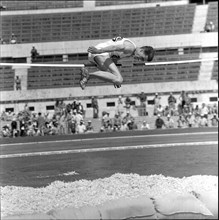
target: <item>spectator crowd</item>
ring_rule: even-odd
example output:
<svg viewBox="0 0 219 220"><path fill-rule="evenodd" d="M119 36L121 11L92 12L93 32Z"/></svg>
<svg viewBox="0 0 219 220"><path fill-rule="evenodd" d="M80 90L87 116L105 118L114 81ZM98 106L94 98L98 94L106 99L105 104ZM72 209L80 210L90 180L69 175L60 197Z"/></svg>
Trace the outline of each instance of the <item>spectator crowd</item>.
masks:
<svg viewBox="0 0 219 220"><path fill-rule="evenodd" d="M153 116L148 117L147 108L147 98L145 94L141 93L138 97L140 101L141 112L141 116L143 116L143 121L137 123L135 117L133 117L130 110L133 106L133 102L129 96L123 99L122 95L118 97L117 108L113 117L110 117L110 113L105 111L102 112L101 117L99 117L99 109L98 102L96 97L92 97L91 102L91 106L93 109L93 117L100 121L101 127L96 129L102 132L137 130L160 129L165 128L169 129L176 128L199 127L213 127L218 126L218 108L217 104L212 105L208 105L203 102L201 106L192 104L189 95L184 91L182 91L178 99L178 106L177 104L177 100L171 92L168 98L168 106L161 106L161 97L157 92L153 100L154 106ZM17 114L9 111L1 113L1 120L5 125L1 127L0 137L34 136L78 134L90 133L94 132L94 127L91 120L86 121L84 108L80 101L74 100L72 103L66 104L62 101L56 101L54 112L52 115L48 113L34 113L29 110L28 104L25 105L24 109Z"/></svg>

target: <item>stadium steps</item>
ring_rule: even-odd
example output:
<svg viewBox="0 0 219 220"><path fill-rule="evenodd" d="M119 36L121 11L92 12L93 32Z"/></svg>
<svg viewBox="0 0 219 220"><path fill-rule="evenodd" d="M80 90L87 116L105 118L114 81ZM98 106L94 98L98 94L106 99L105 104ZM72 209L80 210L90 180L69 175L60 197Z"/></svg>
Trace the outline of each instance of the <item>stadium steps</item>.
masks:
<svg viewBox="0 0 219 220"><path fill-rule="evenodd" d="M212 73L214 65L214 61L213 60L211 61L205 61L201 63L201 64L198 80L202 81L209 80L207 81L211 80L212 76ZM218 53L205 53L207 54L202 54L201 58L203 59L208 58L212 58L218 55L216 54Z"/></svg>
<svg viewBox="0 0 219 220"><path fill-rule="evenodd" d="M212 78L210 79L214 80L218 80L218 61L216 61L215 60L213 69L212 74Z"/></svg>
<svg viewBox="0 0 219 220"><path fill-rule="evenodd" d="M193 24L192 33L199 33L203 31L204 31L205 24L206 24L208 9L208 5L199 5L201 6L196 6L194 19Z"/></svg>

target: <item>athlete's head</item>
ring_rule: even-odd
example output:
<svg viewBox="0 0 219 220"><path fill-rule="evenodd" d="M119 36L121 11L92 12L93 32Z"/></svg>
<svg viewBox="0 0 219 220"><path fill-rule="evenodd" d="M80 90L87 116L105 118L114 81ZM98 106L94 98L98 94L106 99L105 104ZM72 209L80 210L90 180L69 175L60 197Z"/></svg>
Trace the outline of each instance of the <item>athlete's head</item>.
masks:
<svg viewBox="0 0 219 220"><path fill-rule="evenodd" d="M154 47L148 46L144 46L142 47L137 47L134 54L134 58L137 60L146 61L151 62L152 61L154 57L155 51L153 48Z"/></svg>

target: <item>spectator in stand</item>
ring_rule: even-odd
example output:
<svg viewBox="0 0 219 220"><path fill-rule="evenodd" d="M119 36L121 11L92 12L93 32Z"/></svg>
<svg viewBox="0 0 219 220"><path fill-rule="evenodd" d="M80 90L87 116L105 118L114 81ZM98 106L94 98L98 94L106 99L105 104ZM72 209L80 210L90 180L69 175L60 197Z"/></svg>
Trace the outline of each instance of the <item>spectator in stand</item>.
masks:
<svg viewBox="0 0 219 220"><path fill-rule="evenodd" d="M171 113L168 105L166 106L165 107L163 113L164 116L166 116L170 114L171 116Z"/></svg>
<svg viewBox="0 0 219 220"><path fill-rule="evenodd" d="M38 129L37 117L32 120L32 121L34 132L34 136L36 136L40 135L40 133Z"/></svg>
<svg viewBox="0 0 219 220"><path fill-rule="evenodd" d="M184 117L186 117L191 111L191 109L189 105L185 104L184 106L183 113Z"/></svg>
<svg viewBox="0 0 219 220"><path fill-rule="evenodd" d="M12 33L10 40L11 45L12 44L16 44L17 43L17 39L14 33Z"/></svg>
<svg viewBox="0 0 219 220"><path fill-rule="evenodd" d="M126 120L123 119L122 122L121 126L120 131L128 131L129 129L127 125Z"/></svg>
<svg viewBox="0 0 219 220"><path fill-rule="evenodd" d="M7 8L7 7L1 4L3 3L1 1L0 10L0 11L8 9Z"/></svg>
<svg viewBox="0 0 219 220"><path fill-rule="evenodd" d="M0 38L0 44L6 44L5 40L1 37Z"/></svg>
<svg viewBox="0 0 219 220"><path fill-rule="evenodd" d="M140 116L146 116L147 114L147 95L143 92L141 92L138 96L138 97L140 100L140 109L141 107L140 111L140 113L141 111Z"/></svg>
<svg viewBox="0 0 219 220"><path fill-rule="evenodd" d="M44 116L45 122L48 122L48 124L50 120L49 117L49 112L45 112L43 118Z"/></svg>
<svg viewBox="0 0 219 220"><path fill-rule="evenodd" d="M1 120L6 121L7 119L7 114L4 110L1 115Z"/></svg>
<svg viewBox="0 0 219 220"><path fill-rule="evenodd" d="M123 104L124 106L121 94L118 98L117 105L117 113L121 116L123 114L124 110L124 108Z"/></svg>
<svg viewBox="0 0 219 220"><path fill-rule="evenodd" d="M160 105L157 107L157 111L156 109L157 114L158 114L162 116L164 116L164 107L163 109L162 105Z"/></svg>
<svg viewBox="0 0 219 220"><path fill-rule="evenodd" d="M91 101L91 105L93 109L93 118L98 118L99 116L99 107L98 102L96 97L92 97Z"/></svg>
<svg viewBox="0 0 219 220"><path fill-rule="evenodd" d="M198 114L195 115L194 113L194 126L192 126L198 128L199 127L200 115Z"/></svg>
<svg viewBox="0 0 219 220"><path fill-rule="evenodd" d="M76 123L77 125L76 119L78 116L76 118L77 112L75 108L72 112L71 123L71 133L75 134L76 132L76 125L77 127ZM80 119L81 120L82 120L81 116Z"/></svg>
<svg viewBox="0 0 219 220"><path fill-rule="evenodd" d="M148 122L144 120L140 128L142 130L149 130L150 128L150 126Z"/></svg>
<svg viewBox="0 0 219 220"><path fill-rule="evenodd" d="M155 121L155 128L158 129L162 129L163 127L164 125L165 127L165 122L164 121L161 117L161 115L157 114L157 119Z"/></svg>
<svg viewBox="0 0 219 220"><path fill-rule="evenodd" d="M94 132L94 128L93 128L91 120L89 120L86 127L86 133L93 133Z"/></svg>
<svg viewBox="0 0 219 220"><path fill-rule="evenodd" d="M72 134L72 117L71 112L67 112L66 110L66 126L67 130L66 128L66 134Z"/></svg>
<svg viewBox="0 0 219 220"><path fill-rule="evenodd" d="M50 127L48 122L45 122L45 125L43 127L43 132L44 136L49 135L50 135L50 134L51 129L50 131L51 127Z"/></svg>
<svg viewBox="0 0 219 220"><path fill-rule="evenodd" d="M216 103L215 103L212 108L212 114L216 114L217 116L218 112L218 107Z"/></svg>
<svg viewBox="0 0 219 220"><path fill-rule="evenodd" d="M204 115L204 116L207 120L208 116L209 110L206 104L204 103L202 103L202 106L200 110L200 115Z"/></svg>
<svg viewBox="0 0 219 220"><path fill-rule="evenodd" d="M208 121L206 117L205 118L204 114L201 114L201 117L199 121L199 127L208 127Z"/></svg>
<svg viewBox="0 0 219 220"><path fill-rule="evenodd" d="M53 135L57 135L58 133L58 128L56 124L57 123L51 122L50 127L51 125L51 134Z"/></svg>
<svg viewBox="0 0 219 220"><path fill-rule="evenodd" d="M178 125L177 127L180 128L185 128L186 127L186 123L185 118L181 115L179 115L179 117L177 121Z"/></svg>
<svg viewBox="0 0 219 220"><path fill-rule="evenodd" d="M37 121L39 131L41 136L44 136L44 132L45 122L44 116L43 118L41 111L40 113L39 111Z"/></svg>
<svg viewBox="0 0 219 220"><path fill-rule="evenodd" d="M170 114L168 116L167 114L167 119L165 123L166 128L170 129L173 128L174 128L174 121Z"/></svg>
<svg viewBox="0 0 219 220"><path fill-rule="evenodd" d="M118 97L117 106L117 113L121 116L123 114L124 110L122 96L120 96Z"/></svg>
<svg viewBox="0 0 219 220"><path fill-rule="evenodd" d="M31 50L31 62L37 61L36 60L39 55L39 54L36 48L33 46Z"/></svg>
<svg viewBox="0 0 219 220"><path fill-rule="evenodd" d="M7 120L10 121L11 121L13 117L13 113L9 110L7 113Z"/></svg>
<svg viewBox="0 0 219 220"><path fill-rule="evenodd" d="M24 120L23 118L20 122L20 135L21 137L26 136L26 125Z"/></svg>
<svg viewBox="0 0 219 220"><path fill-rule="evenodd" d="M86 131L86 127L83 120L82 119L78 125L77 124L76 133L79 134L84 134Z"/></svg>
<svg viewBox="0 0 219 220"><path fill-rule="evenodd" d="M112 120L110 118L110 114L107 112L103 112L102 122L102 126L105 132L106 131L111 131L113 126L112 124Z"/></svg>
<svg viewBox="0 0 219 220"><path fill-rule="evenodd" d="M190 127L195 127L195 117L190 111L186 118L186 122L189 128Z"/></svg>
<svg viewBox="0 0 219 220"><path fill-rule="evenodd" d="M128 112L127 112L126 116L122 119L127 123L133 120L133 116Z"/></svg>
<svg viewBox="0 0 219 220"><path fill-rule="evenodd" d="M2 132L2 136L5 137L10 137L11 136L11 132L8 124L4 126L3 125Z"/></svg>
<svg viewBox="0 0 219 220"><path fill-rule="evenodd" d="M120 130L122 122L121 116L117 113L116 113L114 117L113 124L113 130L116 131Z"/></svg>
<svg viewBox="0 0 219 220"><path fill-rule="evenodd" d="M135 124L135 119L133 118L127 122L128 129L131 130L137 130L138 128L136 122Z"/></svg>
<svg viewBox="0 0 219 220"><path fill-rule="evenodd" d="M35 136L36 135L36 131L35 131L33 123L30 121L28 121L27 126L27 136Z"/></svg>
<svg viewBox="0 0 219 220"><path fill-rule="evenodd" d="M82 113L83 116L84 114L84 108L80 101L78 102L77 111L83 112Z"/></svg>
<svg viewBox="0 0 219 220"><path fill-rule="evenodd" d="M169 97L168 98L169 111L171 112L169 112L171 116L175 115L176 106L176 102L177 102L175 97L174 97L172 92L171 92Z"/></svg>
<svg viewBox="0 0 219 220"><path fill-rule="evenodd" d="M79 112L76 112L75 118L76 124L76 131L77 129L78 124L79 125L82 120L83 122L83 116L81 111L77 111ZM76 111L75 109L74 111Z"/></svg>
<svg viewBox="0 0 219 220"><path fill-rule="evenodd" d="M157 108L159 107L161 100L161 98L158 93L156 93L154 99L153 98L154 104L154 115L155 115L159 114L157 112Z"/></svg>
<svg viewBox="0 0 219 220"><path fill-rule="evenodd" d="M132 100L131 99L128 95L125 100L125 103L126 113L129 113L130 112Z"/></svg>
<svg viewBox="0 0 219 220"><path fill-rule="evenodd" d="M65 115L66 114L62 113L58 121L58 131L59 135L65 134Z"/></svg>
<svg viewBox="0 0 219 220"><path fill-rule="evenodd" d="M200 115L200 110L198 105L196 105L193 111L194 116L197 117L195 116Z"/></svg>
<svg viewBox="0 0 219 220"><path fill-rule="evenodd" d="M211 119L211 126L216 127L218 126L218 122L219 120L216 114L214 113L212 118Z"/></svg>
<svg viewBox="0 0 219 220"><path fill-rule="evenodd" d="M208 24L207 22L204 28L204 31L207 32L213 32L215 30L215 26L213 22L211 20Z"/></svg>
<svg viewBox="0 0 219 220"><path fill-rule="evenodd" d="M77 100L74 100L72 104L72 109L77 111L77 103L76 105Z"/></svg>
<svg viewBox="0 0 219 220"><path fill-rule="evenodd" d="M14 119L13 117L11 124L11 130L12 136L13 138L18 136L17 122L15 117Z"/></svg>
<svg viewBox="0 0 219 220"><path fill-rule="evenodd" d="M184 107L186 104L187 96L185 91L182 91L179 97L180 102L179 106L180 110L180 113L183 113Z"/></svg>

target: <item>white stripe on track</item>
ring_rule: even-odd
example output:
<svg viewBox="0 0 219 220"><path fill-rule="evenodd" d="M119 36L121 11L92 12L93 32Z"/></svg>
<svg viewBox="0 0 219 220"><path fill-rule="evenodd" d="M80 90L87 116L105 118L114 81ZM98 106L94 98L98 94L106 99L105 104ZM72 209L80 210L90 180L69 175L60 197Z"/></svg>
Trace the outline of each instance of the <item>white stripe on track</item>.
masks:
<svg viewBox="0 0 219 220"><path fill-rule="evenodd" d="M63 140L45 141L32 142L20 143L15 143L1 144L0 146L13 146L34 144L38 144L55 143L60 143L77 142L91 141L96 140L103 140L120 139L134 138L145 137L163 137L168 136L168 137L172 136L176 136L193 135L203 135L214 134L218 134L218 132L196 132L192 133L185 133L167 134L162 134L144 135L126 136L111 137L89 138L81 139Z"/></svg>
<svg viewBox="0 0 219 220"><path fill-rule="evenodd" d="M131 146L126 146L112 147L98 148L78 149L72 150L54 151L40 152L28 153L14 154L2 155L1 154L0 159L5 158L27 157L32 156L36 156L55 155L61 154L78 153L98 152L105 151L109 151L126 150L135 149L154 148L169 147L184 146L188 146L207 145L218 145L218 141L207 141L205 142L196 142L182 143L162 144L143 145Z"/></svg>

